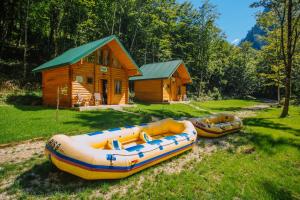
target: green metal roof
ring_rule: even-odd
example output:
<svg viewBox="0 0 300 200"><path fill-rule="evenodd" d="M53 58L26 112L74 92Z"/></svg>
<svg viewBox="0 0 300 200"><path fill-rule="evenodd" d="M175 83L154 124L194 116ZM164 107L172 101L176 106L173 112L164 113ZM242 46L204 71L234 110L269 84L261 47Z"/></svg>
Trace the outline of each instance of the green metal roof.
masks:
<svg viewBox="0 0 300 200"><path fill-rule="evenodd" d="M75 48L69 49L59 56L43 64L32 70L33 72L37 72L62 66L67 65L73 64L77 62L82 58L88 55L96 50L96 49L101 47L113 40L116 40L122 49L127 55L139 72L141 72L135 62L127 51L116 36L115 35L111 35L102 39L91 42L80 46Z"/></svg>
<svg viewBox="0 0 300 200"><path fill-rule="evenodd" d="M174 60L172 61L157 63L146 64L142 66L141 66L140 70L141 70L143 75L141 76L137 76L131 77L128 79L133 81L137 80L141 80L156 79L169 78L177 69L183 62L182 60ZM186 68L187 72L188 74L188 70Z"/></svg>

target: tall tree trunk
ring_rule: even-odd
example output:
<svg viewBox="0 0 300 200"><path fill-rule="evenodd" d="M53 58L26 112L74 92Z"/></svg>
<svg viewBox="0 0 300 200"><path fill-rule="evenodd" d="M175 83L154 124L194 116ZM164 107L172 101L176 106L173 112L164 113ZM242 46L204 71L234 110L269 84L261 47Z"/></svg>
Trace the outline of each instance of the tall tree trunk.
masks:
<svg viewBox="0 0 300 200"><path fill-rule="evenodd" d="M280 104L280 84L278 84L277 89L277 96L278 104Z"/></svg>
<svg viewBox="0 0 300 200"><path fill-rule="evenodd" d="M154 64L154 43L152 43L152 61Z"/></svg>
<svg viewBox="0 0 300 200"><path fill-rule="evenodd" d="M148 63L147 62L147 42L146 45L144 55L144 64Z"/></svg>
<svg viewBox="0 0 300 200"><path fill-rule="evenodd" d="M115 18L117 9L117 5L116 3L113 16L113 20L111 30L111 35L113 35L114 31L115 22Z"/></svg>
<svg viewBox="0 0 300 200"><path fill-rule="evenodd" d="M118 35L120 38L121 34L121 29L122 21L122 17L120 15L119 22Z"/></svg>
<svg viewBox="0 0 300 200"><path fill-rule="evenodd" d="M289 104L291 92L291 76L292 60L293 56L292 51L292 18L293 0L288 0L287 15L287 62L285 68L286 77L285 80L285 97L284 106L280 117L286 117L288 114L289 108Z"/></svg>
<svg viewBox="0 0 300 200"><path fill-rule="evenodd" d="M136 37L137 32L137 28L136 26L135 30L132 41L131 42L130 49L130 53L132 53L133 49L134 42Z"/></svg>
<svg viewBox="0 0 300 200"><path fill-rule="evenodd" d="M54 54L55 58L57 56L59 52L59 48L57 47L59 47L58 42L59 38L61 38L60 33L60 29L63 17L64 17L64 11L63 9L59 11L58 20L57 26L54 33L54 52L55 56Z"/></svg>
<svg viewBox="0 0 300 200"><path fill-rule="evenodd" d="M23 76L24 80L26 78L27 70L27 44L28 28L28 20L29 4L29 0L27 0L26 11L25 21L24 30L24 46L23 63Z"/></svg>

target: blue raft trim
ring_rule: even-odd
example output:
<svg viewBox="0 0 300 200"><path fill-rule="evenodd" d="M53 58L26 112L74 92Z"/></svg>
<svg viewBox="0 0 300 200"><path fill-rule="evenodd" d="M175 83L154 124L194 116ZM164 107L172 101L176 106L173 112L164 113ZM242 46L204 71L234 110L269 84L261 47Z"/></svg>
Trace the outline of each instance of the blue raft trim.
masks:
<svg viewBox="0 0 300 200"><path fill-rule="evenodd" d="M117 127L119 128L115 128L109 129L107 130L111 132L121 130L121 128Z"/></svg>
<svg viewBox="0 0 300 200"><path fill-rule="evenodd" d="M183 133L178 135L185 137L187 141L190 141L190 139L187 133Z"/></svg>
<svg viewBox="0 0 300 200"><path fill-rule="evenodd" d="M164 139L171 140L175 140L176 138L176 136L174 135L172 136L168 136L164 137Z"/></svg>
<svg viewBox="0 0 300 200"><path fill-rule="evenodd" d="M119 150L121 150L119 143L119 141L117 140L113 140L113 145L114 149Z"/></svg>
<svg viewBox="0 0 300 200"><path fill-rule="evenodd" d="M132 128L136 126L133 125L126 125L125 128Z"/></svg>
<svg viewBox="0 0 300 200"><path fill-rule="evenodd" d="M55 155L60 158L73 163L80 167L89 168L86 170L97 170L102 171L100 170L119 171L129 171L135 168L137 168L143 165L151 162L155 160L176 152L186 148L193 145L196 142L194 142L187 145L181 147L162 154L157 156L141 162L134 165L134 167L130 166L114 166L96 165L90 164L73 158L69 157L58 152L54 150L53 149L52 147L47 144L46 146L47 150L48 150Z"/></svg>
<svg viewBox="0 0 300 200"><path fill-rule="evenodd" d="M187 137L189 135L186 133L182 133L178 135L183 136Z"/></svg>
<svg viewBox="0 0 300 200"><path fill-rule="evenodd" d="M138 155L140 158L144 157L144 154L141 152L139 152Z"/></svg>
<svg viewBox="0 0 300 200"><path fill-rule="evenodd" d="M141 124L138 125L140 126L147 126L149 124L145 123L141 123Z"/></svg>
<svg viewBox="0 0 300 200"><path fill-rule="evenodd" d="M124 149L130 152L137 151L138 151L144 148L144 146L140 144L135 146L134 146Z"/></svg>
<svg viewBox="0 0 300 200"><path fill-rule="evenodd" d="M103 131L97 131L95 132L87 133L87 135L92 136L100 134L103 134Z"/></svg>
<svg viewBox="0 0 300 200"><path fill-rule="evenodd" d="M163 142L161 141L163 140L151 140L153 141L149 141L146 143L153 145L158 145Z"/></svg>
<svg viewBox="0 0 300 200"><path fill-rule="evenodd" d="M114 161L116 160L116 157L115 156L111 154L107 154L106 157L107 160Z"/></svg>

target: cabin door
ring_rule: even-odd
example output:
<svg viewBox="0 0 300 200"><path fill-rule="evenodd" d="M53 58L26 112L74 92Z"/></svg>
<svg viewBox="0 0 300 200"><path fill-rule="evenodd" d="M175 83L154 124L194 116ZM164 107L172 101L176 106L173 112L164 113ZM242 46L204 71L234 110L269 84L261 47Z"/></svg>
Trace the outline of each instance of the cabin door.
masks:
<svg viewBox="0 0 300 200"><path fill-rule="evenodd" d="M103 105L107 104L108 94L108 81L105 79L101 79L101 83L102 87L101 88L102 100L102 104L105 104Z"/></svg>
<svg viewBox="0 0 300 200"><path fill-rule="evenodd" d="M176 79L172 77L171 80L171 101L177 101L177 97L176 99L177 95L177 92Z"/></svg>

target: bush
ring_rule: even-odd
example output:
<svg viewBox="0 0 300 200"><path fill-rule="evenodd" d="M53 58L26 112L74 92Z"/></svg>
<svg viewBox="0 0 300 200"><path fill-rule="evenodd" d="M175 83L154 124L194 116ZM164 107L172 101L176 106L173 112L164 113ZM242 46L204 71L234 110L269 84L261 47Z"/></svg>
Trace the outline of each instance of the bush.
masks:
<svg viewBox="0 0 300 200"><path fill-rule="evenodd" d="M24 94L10 94L6 97L5 102L5 103L9 104L18 105L29 105L33 106L38 105L42 105L42 97L37 95L38 94L32 93L26 93Z"/></svg>
<svg viewBox="0 0 300 200"><path fill-rule="evenodd" d="M135 94L132 90L131 93L129 90L129 103L134 103L135 99Z"/></svg>
<svg viewBox="0 0 300 200"><path fill-rule="evenodd" d="M0 103L4 104L25 105L41 105L42 103L42 99L40 90L40 86L37 84L26 83L22 85L23 84L16 80L11 80L7 81L4 81L0 83Z"/></svg>
<svg viewBox="0 0 300 200"><path fill-rule="evenodd" d="M209 91L208 96L209 96L214 100L221 100L222 98L222 96L219 90L217 89L219 88L214 87L212 91Z"/></svg>

